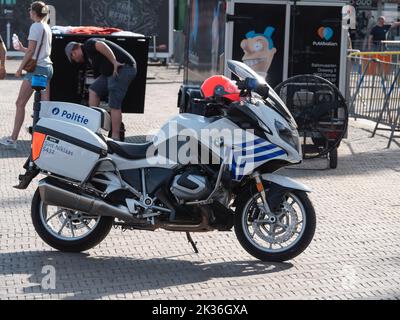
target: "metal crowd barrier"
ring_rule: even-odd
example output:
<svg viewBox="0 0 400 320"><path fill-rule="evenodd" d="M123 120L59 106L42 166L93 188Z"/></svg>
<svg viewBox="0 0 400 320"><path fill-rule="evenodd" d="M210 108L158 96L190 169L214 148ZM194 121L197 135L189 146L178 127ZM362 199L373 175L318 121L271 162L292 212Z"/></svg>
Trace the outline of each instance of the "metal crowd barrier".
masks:
<svg viewBox="0 0 400 320"><path fill-rule="evenodd" d="M396 136L396 132L400 132L400 64L392 61L399 61L400 53L398 50L393 52L353 52L348 59L348 68L349 72L347 80L348 84L347 100L349 101L349 114L356 119L362 118L374 121L376 124L372 137L375 137L377 130L390 131L390 136L388 145L388 149L395 138L400 138L400 136Z"/></svg>

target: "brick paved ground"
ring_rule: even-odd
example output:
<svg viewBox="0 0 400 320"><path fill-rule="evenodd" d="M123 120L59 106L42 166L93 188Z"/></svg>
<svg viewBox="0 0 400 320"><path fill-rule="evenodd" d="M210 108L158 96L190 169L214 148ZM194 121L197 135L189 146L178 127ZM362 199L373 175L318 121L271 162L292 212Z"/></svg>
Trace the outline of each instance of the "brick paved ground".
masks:
<svg viewBox="0 0 400 320"><path fill-rule="evenodd" d="M400 153L399 145L393 144L392 149L385 149L387 138L380 135L370 140L371 126L364 122L351 121L349 138L340 148L339 168L335 171L322 169L327 165L323 159L306 163L301 170L287 170L283 172L312 187L314 191L311 195L319 219L315 238L308 250L294 260L283 264L261 263L250 256L240 247L233 233L194 234L201 254L194 255L183 234L161 231L150 233L137 231L122 233L114 229L101 245L85 254L67 254L56 252L43 243L35 233L30 218L30 201L35 188L35 183L26 191L21 192L12 189L29 150L29 136L24 133L17 152L0 149L0 299L248 299L400 299ZM175 71L162 68L151 68L147 94L146 114L125 116L129 136L152 133L170 116L177 112L176 99L180 78ZM0 108L1 112L0 135L8 133L12 125L15 99L20 82L10 79L0 82ZM48 265L56 268L56 290L42 289L42 268Z"/></svg>

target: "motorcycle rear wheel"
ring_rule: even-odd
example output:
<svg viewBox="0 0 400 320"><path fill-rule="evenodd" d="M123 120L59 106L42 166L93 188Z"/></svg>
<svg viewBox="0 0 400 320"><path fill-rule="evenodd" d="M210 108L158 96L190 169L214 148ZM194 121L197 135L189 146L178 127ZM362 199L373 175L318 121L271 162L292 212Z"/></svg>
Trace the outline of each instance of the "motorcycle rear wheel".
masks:
<svg viewBox="0 0 400 320"><path fill-rule="evenodd" d="M281 262L291 260L303 252L312 241L316 227L316 216L313 206L306 193L301 191L288 191L281 205L281 211L268 217L261 217L262 214L260 210L262 206L259 195L255 188L251 188L242 193L238 200L235 215L235 232L239 242L246 251L259 260L269 262ZM300 217L296 211L301 211L301 219ZM289 204L293 202L292 209ZM287 243L286 247L283 245Z"/></svg>
<svg viewBox="0 0 400 320"><path fill-rule="evenodd" d="M62 208L57 208L49 215L49 206L41 200L39 189L37 189L32 200L31 213L32 222L37 233L43 241L53 248L63 252L82 252L90 249L96 246L106 238L112 228L114 217L90 217L84 213ZM59 232L50 225L50 221L58 221L59 223ZM83 229L87 230L85 234L78 235ZM70 231L70 236L67 234L63 235L63 232L68 230Z"/></svg>

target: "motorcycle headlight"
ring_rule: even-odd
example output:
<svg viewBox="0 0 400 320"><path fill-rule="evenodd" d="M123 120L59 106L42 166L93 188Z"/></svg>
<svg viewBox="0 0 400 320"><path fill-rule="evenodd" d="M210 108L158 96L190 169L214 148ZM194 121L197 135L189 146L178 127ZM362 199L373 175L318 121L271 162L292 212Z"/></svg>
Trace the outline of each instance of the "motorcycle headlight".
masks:
<svg viewBox="0 0 400 320"><path fill-rule="evenodd" d="M290 145L296 150L300 150L299 136L298 135L297 130L292 130L286 127L285 125L278 121L275 121L275 125L277 132L278 130L279 135L284 141Z"/></svg>

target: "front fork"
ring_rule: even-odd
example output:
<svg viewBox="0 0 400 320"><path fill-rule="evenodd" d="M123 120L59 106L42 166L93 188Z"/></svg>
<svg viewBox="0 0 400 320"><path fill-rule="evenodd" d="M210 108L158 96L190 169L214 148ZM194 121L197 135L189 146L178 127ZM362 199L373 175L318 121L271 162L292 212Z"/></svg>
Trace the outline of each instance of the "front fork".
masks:
<svg viewBox="0 0 400 320"><path fill-rule="evenodd" d="M271 215L271 210L267 200L267 198L264 186L262 182L261 176L260 173L256 172L253 175L254 178L256 183L257 191L260 193L262 200L265 212L266 213L269 215L270 213Z"/></svg>

